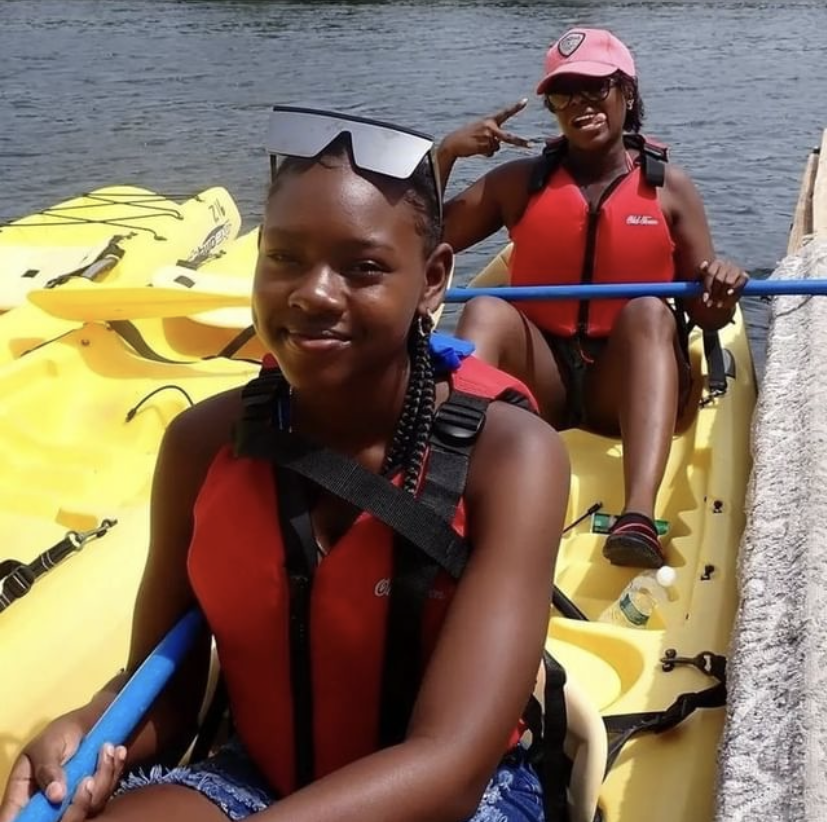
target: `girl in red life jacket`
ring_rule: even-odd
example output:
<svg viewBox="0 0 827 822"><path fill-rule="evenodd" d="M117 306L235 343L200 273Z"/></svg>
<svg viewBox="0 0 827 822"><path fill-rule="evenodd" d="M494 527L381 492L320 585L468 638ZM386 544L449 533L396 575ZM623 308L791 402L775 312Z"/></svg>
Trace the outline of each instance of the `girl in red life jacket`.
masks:
<svg viewBox="0 0 827 822"><path fill-rule="evenodd" d="M292 474L287 480L271 462L234 452L230 433L251 395L239 388L201 402L175 419L164 436L154 479L150 554L137 599L128 671L132 671L187 609L198 602L215 637L235 727L232 740L207 760L171 769L191 738L205 684L210 647L206 632L178 675L125 747L103 746L96 773L81 784L64 819L209 821L253 817L264 822L317 822L542 820L540 782L514 737L535 678L546 635L549 592L570 482L567 457L557 433L536 415L506 402L491 401L467 462L467 481L451 525L473 546L458 582L441 571L430 579L414 647L386 645L396 569L394 534L378 519ZM266 427L286 441L315 442L397 485L398 494L424 495L435 452L429 444L435 416L457 389L487 401L522 388L516 380L471 357L442 368L432 354L430 314L441 302L452 264L452 250L441 239L441 203L430 139L406 130L336 114L276 107L269 137L275 172L264 215L253 295L256 330L279 364L277 401L265 407ZM10 822L38 788L56 803L67 793L63 765L123 684L125 675L114 678L89 704L56 720L22 750L0 806L0 822ZM421 651L422 667L408 706L387 701L392 714L407 711L398 738L384 744L383 659L392 653L404 661ZM301 612L290 568L294 538L311 547Z"/></svg>
<svg viewBox="0 0 827 822"><path fill-rule="evenodd" d="M513 244L510 265L511 285L549 285L569 283L651 282L702 279L705 294L683 305L691 321L705 329L718 329L730 321L747 276L739 267L716 258L701 198L688 176L674 165L664 166L665 153L639 138L643 112L633 58L626 46L608 31L580 28L566 32L549 50L537 92L556 119L563 137L550 142L542 156L515 160L495 168L445 205L445 239L459 252L506 226ZM531 302L516 306L486 296L467 303L457 334L475 342L478 356L523 380L536 395L544 417L560 428L583 424L593 430L622 436L624 446L625 508L605 543L604 555L614 564L658 567L665 561L653 520L656 494L664 473L674 427L688 399L690 379L683 322L665 301L651 297L626 300ZM529 142L504 130L503 124L527 104L523 101L447 136L438 148L443 182L458 156L493 155L503 142L528 148Z"/></svg>

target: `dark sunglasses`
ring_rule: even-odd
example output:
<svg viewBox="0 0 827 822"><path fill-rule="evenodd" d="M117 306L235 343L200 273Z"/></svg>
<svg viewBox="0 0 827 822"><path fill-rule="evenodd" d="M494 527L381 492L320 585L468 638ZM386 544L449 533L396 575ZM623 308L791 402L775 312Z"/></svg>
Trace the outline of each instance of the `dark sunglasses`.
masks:
<svg viewBox="0 0 827 822"><path fill-rule="evenodd" d="M578 78L574 81L558 86L558 90L549 91L544 95L546 107L553 113L565 110L572 102L576 96L590 102L601 102L607 98L612 88L619 85L619 80L613 76L604 78Z"/></svg>

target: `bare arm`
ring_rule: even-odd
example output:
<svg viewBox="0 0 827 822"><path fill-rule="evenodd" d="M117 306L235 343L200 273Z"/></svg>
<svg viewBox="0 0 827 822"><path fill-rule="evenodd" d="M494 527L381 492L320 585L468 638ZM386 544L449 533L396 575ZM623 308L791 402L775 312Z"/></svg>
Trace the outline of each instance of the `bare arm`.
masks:
<svg viewBox="0 0 827 822"><path fill-rule="evenodd" d="M228 391L198 404L175 419L165 433L156 464L151 499L150 549L135 608L128 671L133 672L184 613L197 603L188 579L187 556L193 532L195 503L208 470L218 450L230 440L231 425L240 410L239 391ZM188 745L196 729L201 699L204 695L210 657L210 636L205 628L177 673L133 737L129 750L128 764L156 759L160 751L168 752L170 759L177 760Z"/></svg>
<svg viewBox="0 0 827 822"><path fill-rule="evenodd" d="M509 223L509 216L514 207L512 203L514 179L524 177L518 170L525 161L518 161L505 164L488 173L458 195L445 203L444 238L457 253L483 240ZM456 130L445 137L438 146L437 157L443 193L447 190L447 184L456 160L461 157L482 156L492 157L503 143L523 148L530 148L530 141L501 128L505 122L524 108L528 100L523 99L480 120ZM524 202L526 192L524 188L520 193Z"/></svg>
<svg viewBox="0 0 827 822"><path fill-rule="evenodd" d="M196 603L188 579L186 560L193 529L193 508L208 468L218 449L229 437L229 423L223 428L224 409L233 402L232 396L225 394L202 403L177 417L168 428L162 441L154 473L150 509L150 547L135 606L127 674L131 674L184 613ZM195 731L200 699L204 692L209 659L209 634L204 630L185 662L134 734L129 747L128 764L156 759L160 752L172 748L172 758L181 753ZM126 673L98 694L93 701L79 712L84 724L90 728L126 680Z"/></svg>
<svg viewBox="0 0 827 822"><path fill-rule="evenodd" d="M494 403L472 461L467 499L469 536L475 549L460 583L423 682L405 742L359 760L301 790L257 815L264 822L320 822L369 822L390 819L400 822L458 822L473 814L533 688L546 633L554 565L567 502L570 477L567 455L557 434L541 420L518 409Z"/></svg>
<svg viewBox="0 0 827 822"><path fill-rule="evenodd" d="M204 439L205 417L209 417L209 408L197 407L175 419L167 430L159 454L153 481L151 504L150 550L137 598L133 624L128 670L131 674L181 616L196 603L188 580L186 559L193 528L193 508L206 472L218 446ZM203 630L193 649L152 710L136 732L129 746L128 765L157 759L160 752L167 752L171 759L177 759L183 752L196 729L200 700L204 693L209 662L210 639L207 630Z"/></svg>
<svg viewBox="0 0 827 822"><path fill-rule="evenodd" d="M503 129L503 124L513 116L524 109L528 101L526 97L503 108L491 115L462 127L449 134L440 142L436 153L443 193L447 190L447 186L455 161L460 158L480 155L490 157L496 153L503 142L518 147L527 148L531 145L528 140Z"/></svg>
<svg viewBox="0 0 827 822"><path fill-rule="evenodd" d="M505 225L510 226L516 222L521 215L529 196L529 181L536 159L521 159L504 164L485 175L445 204L444 239L457 253L489 237Z"/></svg>
<svg viewBox="0 0 827 822"><path fill-rule="evenodd" d="M676 267L678 279L694 281L700 278L704 281L704 296L686 302L687 313L692 321L702 328L712 330L721 328L731 320L742 288L748 277L737 265L716 258L704 206L699 192L689 177L681 169L669 166L667 170L667 195L671 206L672 220L672 233L676 246Z"/></svg>

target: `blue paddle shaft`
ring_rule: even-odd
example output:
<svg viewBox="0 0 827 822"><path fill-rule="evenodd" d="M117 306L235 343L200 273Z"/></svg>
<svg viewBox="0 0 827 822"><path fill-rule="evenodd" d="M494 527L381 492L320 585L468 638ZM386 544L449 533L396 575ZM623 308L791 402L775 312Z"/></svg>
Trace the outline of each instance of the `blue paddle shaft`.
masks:
<svg viewBox="0 0 827 822"><path fill-rule="evenodd" d="M146 659L84 738L76 753L65 766L67 793L65 800L59 805L50 804L42 792L36 793L18 816L15 822L57 822L68 807L81 781L96 770L99 752L104 743L121 744L127 739L147 712L172 675L191 646L203 623L203 619L199 611L191 610L179 621Z"/></svg>
<svg viewBox="0 0 827 822"><path fill-rule="evenodd" d="M466 302L478 296L492 296L511 301L535 301L569 299L631 298L645 296L652 296L664 298L675 297L691 298L702 295L702 284L698 282L674 282L670 283L637 283L588 285L584 284L544 286L510 286L479 288L452 288L447 291L445 301L451 303ZM802 295L827 295L827 279L797 280L749 280L742 289L742 294L755 296Z"/></svg>

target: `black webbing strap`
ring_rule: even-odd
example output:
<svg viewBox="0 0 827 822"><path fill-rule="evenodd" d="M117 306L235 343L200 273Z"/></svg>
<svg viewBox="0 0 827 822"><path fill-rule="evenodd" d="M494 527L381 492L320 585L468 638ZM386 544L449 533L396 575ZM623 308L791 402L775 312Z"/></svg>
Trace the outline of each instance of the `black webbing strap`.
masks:
<svg viewBox="0 0 827 822"><path fill-rule="evenodd" d="M668 150L664 147L658 146L647 141L643 134L630 133L623 135L624 147L639 151L638 160L646 183L653 188L663 187L665 183L666 164L668 160Z"/></svg>
<svg viewBox="0 0 827 822"><path fill-rule="evenodd" d="M395 535L393 546L393 563L386 623L386 629L379 715L379 743L382 748L401 743L405 737L422 678L422 630L424 607L439 570L439 564L412 548L411 543Z"/></svg>
<svg viewBox="0 0 827 822"><path fill-rule="evenodd" d="M394 540L392 580L390 586L380 711L380 743L382 747L398 744L404 739L423 674L422 624L425 604L441 566L424 552L410 549L419 547L398 536ZM431 510L448 524L452 523L460 500L465 490L470 456L483 425L490 400L455 390L437 411L432 427L426 471L417 503Z"/></svg>
<svg viewBox="0 0 827 822"><path fill-rule="evenodd" d="M17 560L6 560L0 563L0 580L2 580L2 588L0 588L0 613L14 602L28 593L39 575L29 565ZM71 544L66 538L54 547L58 549L65 545L71 548Z"/></svg>
<svg viewBox="0 0 827 822"><path fill-rule="evenodd" d="M279 397L282 392L289 392L289 387L280 371L273 368L266 369L262 368L258 376L248 382L242 389L242 416L235 433L239 436L245 437L249 434L248 429L256 430L269 427L274 419L274 413L278 408ZM236 439L236 451L239 444Z"/></svg>
<svg viewBox="0 0 827 822"><path fill-rule="evenodd" d="M51 279L44 285L44 289L50 289L64 284L71 279L80 278L94 281L103 274L114 268L124 256L125 252L117 243L126 238L123 234L112 237L104 249L93 262L76 270L59 275Z"/></svg>
<svg viewBox="0 0 827 822"><path fill-rule="evenodd" d="M714 398L725 395L728 389L726 360L724 350L721 345L719 333L715 330L703 330L702 335L704 354L707 364L707 378L709 397L701 401L702 407ZM689 363L689 334L696 325L689 320L684 301L679 299L675 303L675 314L678 324L680 339L685 357Z"/></svg>
<svg viewBox="0 0 827 822"><path fill-rule="evenodd" d="M235 354L248 342L256 336L255 326L251 325L242 330L225 345L218 353L209 356L204 359L227 358L234 358Z"/></svg>
<svg viewBox="0 0 827 822"><path fill-rule="evenodd" d="M631 133L623 134L624 147L639 151L638 160L646 183L654 188L663 187L665 180L666 163L668 162L668 149L649 143L643 135ZM530 176L528 188L531 195L536 194L543 190L554 173L559 167L567 151L567 141L563 138L557 138L547 143Z"/></svg>
<svg viewBox="0 0 827 822"><path fill-rule="evenodd" d="M551 177L559 167L567 149L567 144L564 137L548 142L536 162L529 179L528 189L531 196L543 190Z"/></svg>
<svg viewBox="0 0 827 822"><path fill-rule="evenodd" d="M170 359L156 352L147 342L136 326L131 322L126 320L108 321L107 325L140 356L146 359L167 364L183 365L193 364L193 361Z"/></svg>
<svg viewBox="0 0 827 822"><path fill-rule="evenodd" d="M284 550L286 572L288 577L290 678L293 709L294 759L296 788L300 788L313 781L315 774L312 656L310 641L310 612L313 577L318 560L318 547L313 533L306 488L301 477L273 460L273 475L276 487L277 512ZM277 410L280 392L289 390L279 370L267 369L247 384L242 391L243 415L238 427L243 430L261 430L269 427Z"/></svg>
<svg viewBox="0 0 827 822"><path fill-rule="evenodd" d="M234 355L251 339L255 336L255 330L252 325L244 329L227 343L218 353L194 360L179 360L168 358L160 354L149 345L137 327L131 321L123 320L111 320L106 324L140 356L146 359L167 364L184 365L191 365L200 362L220 358L235 359ZM238 360L258 364L258 360L250 360L242 358L237 358Z"/></svg>
<svg viewBox="0 0 827 822"><path fill-rule="evenodd" d="M708 367L708 389L714 396L720 396L726 393L728 388L725 360L718 332L704 330L703 335L703 344Z"/></svg>
<svg viewBox="0 0 827 822"><path fill-rule="evenodd" d="M471 451L484 425L486 412L490 403L489 399L454 390L438 410L433 422L426 474L419 500L448 522L452 522L460 500L465 490Z"/></svg>
<svg viewBox="0 0 827 822"><path fill-rule="evenodd" d="M467 563L468 545L444 519L383 477L366 469L358 463L331 450L314 445L293 433L286 433L264 426L243 421L235 428L235 455L269 460L313 482L333 495L374 516L428 556L453 577L458 579Z"/></svg>
<svg viewBox="0 0 827 822"><path fill-rule="evenodd" d="M648 185L654 188L663 187L665 183L665 163L643 149L640 155L640 163L644 178Z"/></svg>
<svg viewBox="0 0 827 822"><path fill-rule="evenodd" d="M555 584L552 591L552 604L563 617L580 621L589 621L588 616Z"/></svg>
<svg viewBox="0 0 827 822"><path fill-rule="evenodd" d="M674 727L686 719L696 710L702 708L716 708L725 706L727 695L725 669L726 661L724 657L706 652L691 660L680 660L674 664L688 663L695 665L718 680L717 684L700 692L689 692L681 694L666 710L604 717L604 722L609 738L609 744L606 771L610 769L626 743L633 737L641 733L661 733Z"/></svg>
<svg viewBox="0 0 827 822"><path fill-rule="evenodd" d="M571 765L564 751L564 745L567 727L567 715L564 690L566 679L564 668L545 650L543 660L546 678L544 692L544 719L543 723L541 775L542 779L545 818L557 822L568 822L567 788L570 776Z"/></svg>
<svg viewBox="0 0 827 822"><path fill-rule="evenodd" d="M289 628L290 674L293 709L295 771L296 788L300 788L313 781L315 769L313 711L313 687L310 640L310 613L312 582L317 562L317 546L313 533L305 491L301 480L282 466L274 465L274 472L277 488L278 513L285 554L285 568L288 574L289 596Z"/></svg>
<svg viewBox="0 0 827 822"><path fill-rule="evenodd" d="M0 562L0 613L28 593L38 579L72 554L81 550L88 541L102 537L116 524L117 520L105 518L98 527L85 532L69 531L64 538L28 563L15 560L5 560Z"/></svg>

